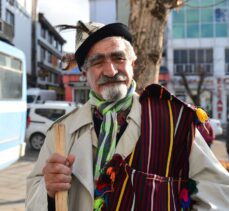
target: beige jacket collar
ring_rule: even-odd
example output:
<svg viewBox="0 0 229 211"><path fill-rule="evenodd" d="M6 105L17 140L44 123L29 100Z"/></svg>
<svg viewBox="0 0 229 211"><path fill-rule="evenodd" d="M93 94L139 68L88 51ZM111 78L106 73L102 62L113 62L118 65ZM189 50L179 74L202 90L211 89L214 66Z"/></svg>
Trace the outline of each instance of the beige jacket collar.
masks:
<svg viewBox="0 0 229 211"><path fill-rule="evenodd" d="M76 159L73 165L73 173L90 193L92 200L94 196L93 165L93 146L97 148L97 143L98 141L94 131L93 126L92 109L89 103L87 103L76 112L71 115L72 120L71 123L72 124L68 132L71 134L72 139L71 143L73 144L69 153L76 154ZM118 144L116 148L116 153L118 153L124 157L127 157L132 151L136 143L140 136L141 107L137 95L134 95L132 107L130 112L127 118L128 125L125 131L120 139ZM76 139L73 134L83 127L86 128L85 132ZM78 122L72 122L75 120Z"/></svg>
<svg viewBox="0 0 229 211"><path fill-rule="evenodd" d="M88 101L84 106L78 109L77 112L73 113L72 119L74 120L78 120L73 123L69 129L69 133L71 134L78 130L82 127L89 124L93 124L92 110L91 106Z"/></svg>

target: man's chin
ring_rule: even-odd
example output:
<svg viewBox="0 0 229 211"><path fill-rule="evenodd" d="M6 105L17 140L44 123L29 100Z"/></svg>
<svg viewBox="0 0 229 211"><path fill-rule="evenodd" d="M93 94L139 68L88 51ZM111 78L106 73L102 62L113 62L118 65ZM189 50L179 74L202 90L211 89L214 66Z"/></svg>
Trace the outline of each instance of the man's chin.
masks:
<svg viewBox="0 0 229 211"><path fill-rule="evenodd" d="M107 102L111 102L116 101L125 97L127 93L127 91L128 89L126 84L125 83L121 83L120 82L116 83L110 83L106 85L104 85L102 90L101 94L104 100L109 101Z"/></svg>

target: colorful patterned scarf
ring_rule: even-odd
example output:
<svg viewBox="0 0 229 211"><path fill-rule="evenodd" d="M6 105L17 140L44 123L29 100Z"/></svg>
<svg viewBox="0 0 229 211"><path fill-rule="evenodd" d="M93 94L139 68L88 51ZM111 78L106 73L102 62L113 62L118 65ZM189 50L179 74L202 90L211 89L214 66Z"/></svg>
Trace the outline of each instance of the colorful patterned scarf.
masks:
<svg viewBox="0 0 229 211"><path fill-rule="evenodd" d="M134 91L135 93L136 84L134 80L133 80L131 85L127 93L126 97L114 102L108 102L101 99L94 93L96 92L91 91L89 95L89 100L90 104L96 107L103 116L103 120L100 129L98 144L96 161L94 173L94 178L97 180L100 174L100 171L103 167L105 163L111 159L115 151L116 145L116 138L118 130L118 126L117 115L120 111L124 111L132 105L132 98Z"/></svg>

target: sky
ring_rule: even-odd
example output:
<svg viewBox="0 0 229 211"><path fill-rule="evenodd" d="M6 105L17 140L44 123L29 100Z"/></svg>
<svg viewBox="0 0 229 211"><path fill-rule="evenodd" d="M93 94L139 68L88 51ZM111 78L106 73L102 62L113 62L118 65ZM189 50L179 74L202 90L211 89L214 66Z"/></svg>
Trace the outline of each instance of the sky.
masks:
<svg viewBox="0 0 229 211"><path fill-rule="evenodd" d="M88 0L38 0L38 11L44 14L45 18L53 25L64 24L75 25L79 19L80 20L87 22L89 21L89 5ZM67 41L62 49L67 52L75 52L75 30L70 30L66 31L60 32L61 36Z"/></svg>

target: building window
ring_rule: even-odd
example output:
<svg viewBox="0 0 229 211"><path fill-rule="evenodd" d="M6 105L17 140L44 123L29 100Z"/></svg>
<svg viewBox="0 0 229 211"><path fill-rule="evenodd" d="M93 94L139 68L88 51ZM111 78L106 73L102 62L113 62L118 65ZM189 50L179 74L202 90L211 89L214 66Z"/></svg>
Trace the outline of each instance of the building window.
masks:
<svg viewBox="0 0 229 211"><path fill-rule="evenodd" d="M173 38L184 38L185 36L185 29L183 24L177 24L173 26Z"/></svg>
<svg viewBox="0 0 229 211"><path fill-rule="evenodd" d="M49 42L52 46L53 41L53 37L50 33L49 38Z"/></svg>
<svg viewBox="0 0 229 211"><path fill-rule="evenodd" d="M208 38L213 37L213 24L201 24L200 27L200 37L203 37Z"/></svg>
<svg viewBox="0 0 229 211"><path fill-rule="evenodd" d="M52 82L52 74L53 73L49 72L48 77L48 81L51 82Z"/></svg>
<svg viewBox="0 0 229 211"><path fill-rule="evenodd" d="M51 63L53 68L58 68L58 58L54 55L52 55L51 58Z"/></svg>
<svg viewBox="0 0 229 211"><path fill-rule="evenodd" d="M50 32L48 32L48 42L52 45L53 38Z"/></svg>
<svg viewBox="0 0 229 211"><path fill-rule="evenodd" d="M198 23L199 21L199 10L195 9L187 9L186 12L186 17L187 23Z"/></svg>
<svg viewBox="0 0 229 211"><path fill-rule="evenodd" d="M52 55L48 50L47 53L47 60L50 65L52 62Z"/></svg>
<svg viewBox="0 0 229 211"><path fill-rule="evenodd" d="M44 27L42 25L41 28L41 37L45 39L46 37L46 31Z"/></svg>
<svg viewBox="0 0 229 211"><path fill-rule="evenodd" d="M225 74L228 75L229 75L229 49L225 49Z"/></svg>
<svg viewBox="0 0 229 211"><path fill-rule="evenodd" d="M57 40L56 43L55 47L58 51L59 46L59 42Z"/></svg>
<svg viewBox="0 0 229 211"><path fill-rule="evenodd" d="M14 13L13 13L7 9L6 10L6 22L13 27L14 30L14 24L15 22L14 17Z"/></svg>
<svg viewBox="0 0 229 211"><path fill-rule="evenodd" d="M57 74L53 74L53 81L54 83L58 83L58 75Z"/></svg>
<svg viewBox="0 0 229 211"><path fill-rule="evenodd" d="M228 27L229 21L229 1L223 1L218 3L214 0L193 0L188 2L188 4L178 11L173 10L172 17L173 33L173 38L200 38L221 37L229 37L229 31Z"/></svg>
<svg viewBox="0 0 229 211"><path fill-rule="evenodd" d="M200 33L199 24L187 24L187 38L195 38L200 36Z"/></svg>
<svg viewBox="0 0 229 211"><path fill-rule="evenodd" d="M175 75L179 75L183 73L189 75L195 75L199 74L202 70L206 72L207 75L212 75L213 73L213 50L211 49L189 49L185 50L181 49L174 50L174 71Z"/></svg>
<svg viewBox="0 0 229 211"><path fill-rule="evenodd" d="M202 10L201 9L200 18L201 22L206 23L212 23L213 21L213 9L211 6L210 8L206 8Z"/></svg>
<svg viewBox="0 0 229 211"><path fill-rule="evenodd" d="M56 49L57 43L57 42L55 38L53 38L53 45Z"/></svg>
<svg viewBox="0 0 229 211"><path fill-rule="evenodd" d="M7 0L11 6L14 6L15 0Z"/></svg>
<svg viewBox="0 0 229 211"><path fill-rule="evenodd" d="M228 33L228 28L227 24L216 24L216 35L215 33L216 37L227 37Z"/></svg>
<svg viewBox="0 0 229 211"><path fill-rule="evenodd" d="M40 55L42 63L44 60L45 62L46 56L46 52L45 48L41 47L40 50Z"/></svg>

